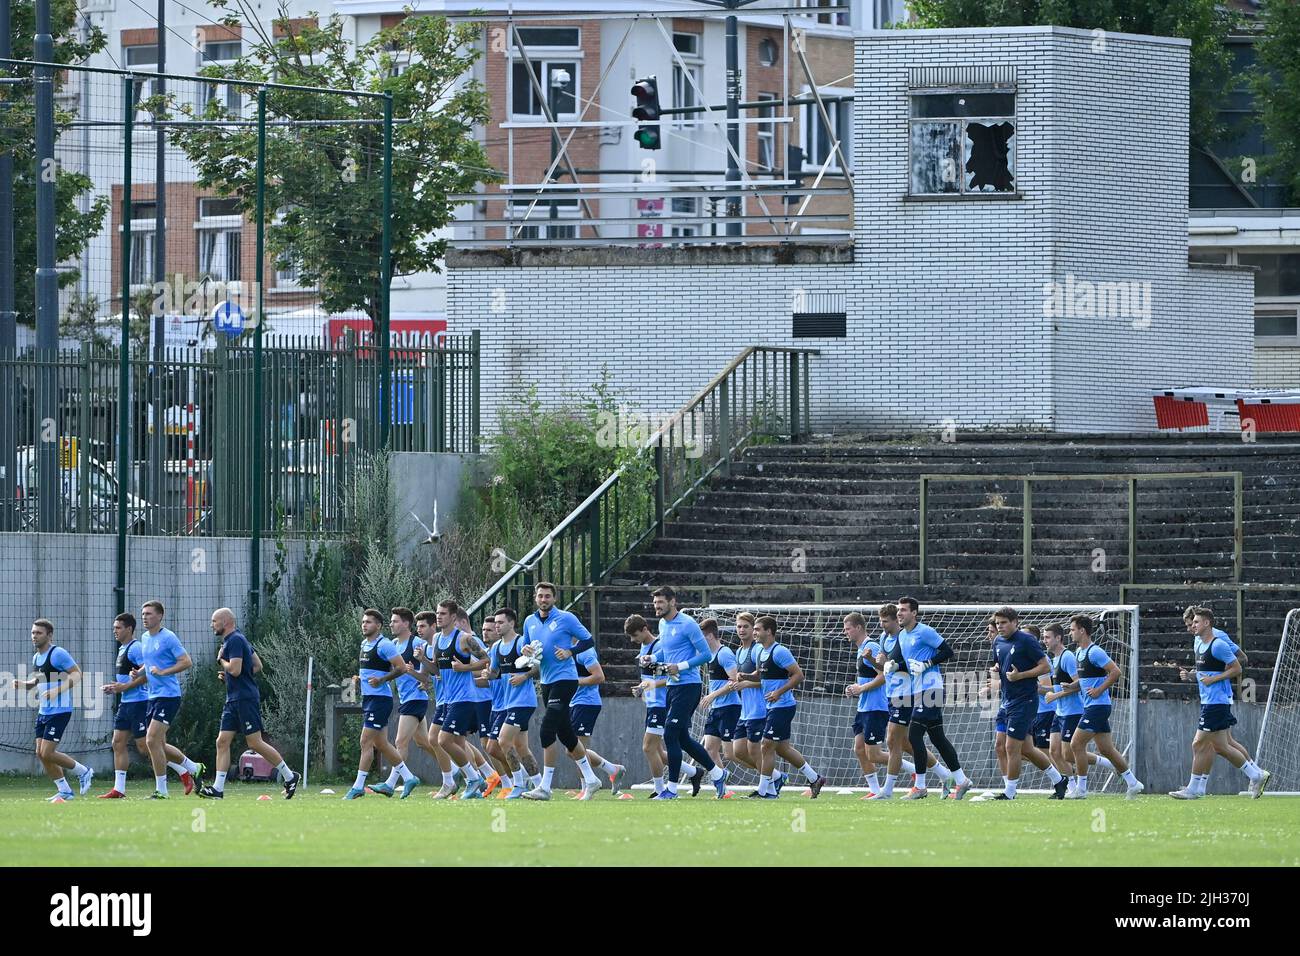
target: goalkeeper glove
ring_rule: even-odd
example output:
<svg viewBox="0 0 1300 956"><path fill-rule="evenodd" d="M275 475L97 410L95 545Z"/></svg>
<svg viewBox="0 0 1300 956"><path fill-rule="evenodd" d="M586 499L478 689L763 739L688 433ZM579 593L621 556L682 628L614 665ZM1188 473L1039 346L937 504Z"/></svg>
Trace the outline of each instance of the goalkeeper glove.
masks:
<svg viewBox="0 0 1300 956"><path fill-rule="evenodd" d="M897 671L899 667L898 663L892 659L887 661L884 667L884 672L887 676L891 675Z"/></svg>
<svg viewBox="0 0 1300 956"><path fill-rule="evenodd" d="M908 664L908 671L914 676L920 676L929 668L929 663L925 661L913 660L909 659Z"/></svg>

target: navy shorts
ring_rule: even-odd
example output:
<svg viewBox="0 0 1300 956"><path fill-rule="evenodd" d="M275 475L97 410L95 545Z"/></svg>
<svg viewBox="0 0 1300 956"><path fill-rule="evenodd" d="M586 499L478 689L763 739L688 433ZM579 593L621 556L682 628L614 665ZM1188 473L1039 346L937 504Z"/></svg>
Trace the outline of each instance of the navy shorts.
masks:
<svg viewBox="0 0 1300 956"><path fill-rule="evenodd" d="M883 743L885 737L889 715L887 711L875 710L871 711L860 711L856 713L853 726L855 736L862 735L865 744L872 745Z"/></svg>
<svg viewBox="0 0 1300 956"><path fill-rule="evenodd" d="M663 736L664 732L664 726L667 713L667 706L656 706L654 707L647 707L645 723L645 729L647 733Z"/></svg>
<svg viewBox="0 0 1300 956"><path fill-rule="evenodd" d="M756 743L761 742L762 737L767 718L764 716L740 721L739 727L740 735L752 742Z"/></svg>
<svg viewBox="0 0 1300 956"><path fill-rule="evenodd" d="M764 739L780 742L790 739L792 723L797 707L793 706L769 708L762 735Z"/></svg>
<svg viewBox="0 0 1300 956"><path fill-rule="evenodd" d="M434 713L430 721L431 724L440 726L445 723L450 705L446 703L437 703L434 709Z"/></svg>
<svg viewBox="0 0 1300 956"><path fill-rule="evenodd" d="M704 727L703 736L710 736L718 738L723 741L733 741L741 710L740 704L712 708Z"/></svg>
<svg viewBox="0 0 1300 956"><path fill-rule="evenodd" d="M534 707L517 707L513 708L508 708L505 712L505 724L516 727L525 732L528 730L531 717L536 708Z"/></svg>
<svg viewBox="0 0 1300 956"><path fill-rule="evenodd" d="M488 737L492 740L498 740L501 728L505 725L507 713L505 710L493 710L491 714L491 718Z"/></svg>
<svg viewBox="0 0 1300 956"><path fill-rule="evenodd" d="M1009 701L1006 708L1006 733L1009 738L1023 741L1032 731L1037 713L1037 702L1033 697L1022 701Z"/></svg>
<svg viewBox="0 0 1300 956"><path fill-rule="evenodd" d="M1226 730L1238 723L1229 704L1216 704L1212 705L1202 705L1200 717L1198 723L1198 730L1202 731L1211 732Z"/></svg>
<svg viewBox="0 0 1300 956"><path fill-rule="evenodd" d="M1052 719L1051 733L1060 734L1062 741L1067 742L1071 741L1075 730L1081 718L1082 714L1073 714L1071 715L1057 715Z"/></svg>
<svg viewBox="0 0 1300 956"><path fill-rule="evenodd" d="M399 706L399 716L409 716L414 717L419 721L423 721L428 712L429 702L427 699L413 699L415 700L402 701Z"/></svg>
<svg viewBox="0 0 1300 956"><path fill-rule="evenodd" d="M168 726L175 718L179 710L181 702L181 697L160 697L149 699L147 709L147 718L149 722L157 721Z"/></svg>
<svg viewBox="0 0 1300 956"><path fill-rule="evenodd" d="M1005 734L1007 730L1007 706L1004 700L1000 705L995 717L995 729L997 733Z"/></svg>
<svg viewBox="0 0 1300 956"><path fill-rule="evenodd" d="M492 723L492 703L491 699L474 701L475 704L476 716L478 724L478 734L480 738L487 738L490 732Z"/></svg>
<svg viewBox="0 0 1300 956"><path fill-rule="evenodd" d="M579 736L590 736L594 732L594 727L602 709L600 705L590 705L580 704L570 706L569 712L570 722L575 733Z"/></svg>
<svg viewBox="0 0 1300 956"><path fill-rule="evenodd" d="M1111 705L1093 705L1086 707L1079 723L1077 729L1094 733L1111 733L1109 718L1111 714Z"/></svg>
<svg viewBox="0 0 1300 956"><path fill-rule="evenodd" d="M913 709L910 697L890 697L889 702L889 711L888 722L906 727L910 724Z"/></svg>
<svg viewBox="0 0 1300 956"><path fill-rule="evenodd" d="M1042 749L1049 746L1049 738L1055 715L1053 711L1040 711L1036 715L1031 726L1031 730L1035 747Z"/></svg>
<svg viewBox="0 0 1300 956"><path fill-rule="evenodd" d="M135 739L144 738L148 725L148 702L144 700L120 703L114 718L114 730L129 731Z"/></svg>
<svg viewBox="0 0 1300 956"><path fill-rule="evenodd" d="M943 720L943 708L938 706L914 706L911 710L911 723L919 725L927 729L941 727Z"/></svg>
<svg viewBox="0 0 1300 956"><path fill-rule="evenodd" d="M260 701L243 699L235 700L227 699L223 707L219 728L221 732L232 731L244 734L261 733L263 728L260 712Z"/></svg>
<svg viewBox="0 0 1300 956"><path fill-rule="evenodd" d="M390 696L372 695L364 695L363 700L363 726L368 729L385 729L391 717L394 699Z"/></svg>
<svg viewBox="0 0 1300 956"><path fill-rule="evenodd" d="M35 738L47 740L60 741L72 716L71 712L43 715L38 715L35 722Z"/></svg>
<svg viewBox="0 0 1300 956"><path fill-rule="evenodd" d="M449 702L447 714L442 726L442 731L461 736L472 736L478 733L478 718L476 701Z"/></svg>

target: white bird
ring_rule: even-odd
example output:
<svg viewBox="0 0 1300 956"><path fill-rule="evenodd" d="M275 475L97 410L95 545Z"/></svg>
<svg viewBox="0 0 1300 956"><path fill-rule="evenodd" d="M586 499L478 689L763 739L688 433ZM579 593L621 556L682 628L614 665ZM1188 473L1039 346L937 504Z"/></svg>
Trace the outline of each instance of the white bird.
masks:
<svg viewBox="0 0 1300 956"><path fill-rule="evenodd" d="M495 549L494 553L508 563L509 567L500 570L504 571L522 570L529 573L536 568L549 551L553 542L553 537L548 535L545 541L545 545L542 550L532 562L528 563L511 559L502 549Z"/></svg>
<svg viewBox="0 0 1300 956"><path fill-rule="evenodd" d="M426 525L413 510L410 513L411 517L418 523L425 532L427 536L421 544L433 544L441 537L437 529L438 525L438 513L437 502L435 498L433 512L433 528L431 529Z"/></svg>

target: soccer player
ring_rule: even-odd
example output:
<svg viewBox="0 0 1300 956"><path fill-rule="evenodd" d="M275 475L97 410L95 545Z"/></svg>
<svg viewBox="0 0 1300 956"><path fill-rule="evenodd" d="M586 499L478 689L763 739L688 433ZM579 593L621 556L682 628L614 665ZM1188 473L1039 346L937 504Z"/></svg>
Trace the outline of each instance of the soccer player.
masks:
<svg viewBox="0 0 1300 956"><path fill-rule="evenodd" d="M570 721L586 753L591 767L603 773L609 778L613 792L618 794L627 768L606 759L589 747L589 742L602 708L599 686L606 679L592 640L579 642L574 658L579 686L572 699L570 707ZM584 788L578 799L587 800L592 799L594 792Z"/></svg>
<svg viewBox="0 0 1300 956"><path fill-rule="evenodd" d="M802 670L787 647L777 642L777 620L764 614L756 619L755 626L759 647L757 662L762 692L768 707L761 748L762 761L758 792L763 798L774 799L778 797L773 779L777 754L802 772L810 785L810 795L815 800L828 780L816 771L791 742L791 728L796 709L793 689L805 679Z"/></svg>
<svg viewBox="0 0 1300 956"><path fill-rule="evenodd" d="M633 694L642 698L646 705L645 731L643 735L642 749L652 776L653 788L652 798L666 791L667 752L663 742L666 713L666 687L669 680L654 673L655 663L659 661L660 639L652 633L644 616L632 614L625 621L625 634L639 646L637 657L641 667L640 682L633 690ZM691 775L693 795L697 794L702 776L695 768L683 763L682 773Z"/></svg>
<svg viewBox="0 0 1300 956"><path fill-rule="evenodd" d="M701 692L700 665L709 660L711 653L698 624L688 615L678 610L675 591L665 585L652 592L653 606L659 621L660 645L657 652L669 679L666 691L665 747L667 751L668 777L665 792L656 795L656 799L677 799L684 751L693 758L699 771L708 774L719 799L725 798L727 772L715 764L705 749L690 736L691 718L699 703Z"/></svg>
<svg viewBox="0 0 1300 956"><path fill-rule="evenodd" d="M1236 659L1243 669L1247 664L1249 659L1245 652L1231 639L1225 631L1215 627L1213 631L1214 636L1224 642L1233 652ZM1184 609L1183 618L1187 633L1194 639L1196 635L1195 614L1200 608L1194 604ZM1228 745L1239 752L1244 760L1248 761L1252 759L1248 750L1241 742L1236 740L1230 726L1226 731ZM1194 666L1190 671L1184 669L1180 670L1180 675L1183 680L1198 680Z"/></svg>
<svg viewBox="0 0 1300 956"><path fill-rule="evenodd" d="M135 636L137 621L133 614L126 612L116 616L113 625L114 636L118 643L115 671L116 681L101 686L103 694L120 695L115 715L112 748L114 756L115 780L112 790L99 795L99 799L121 799L126 797L127 775L131 757L127 743L133 739L136 750L148 760L149 753L145 740L148 723L147 712L148 706L147 677L142 672L133 678L131 671L139 669L143 660L141 646ZM170 744L165 744L165 755L169 763L178 763L185 758L180 750Z"/></svg>
<svg viewBox="0 0 1300 956"><path fill-rule="evenodd" d="M427 670L419 652L427 646L427 640L411 632L416 623L416 617L410 609L396 606L390 613L389 626L391 639L406 667L406 672L397 678L395 684L398 696L398 721L394 746L399 754L402 762L406 761L412 741L430 755L445 775L450 774L450 761L445 752L428 740L427 718L429 706L428 689L431 683ZM392 798L401 776L394 766L386 781L369 787L370 792ZM402 784L402 799L407 798L420 780L412 774Z"/></svg>
<svg viewBox="0 0 1300 956"><path fill-rule="evenodd" d="M46 800L53 803L68 802L76 796L63 773L66 768L72 770L78 779L79 795L84 795L91 786L93 770L57 750L71 717L73 706L71 691L82 678L82 670L67 650L54 644L54 624L47 619L39 617L31 626L30 637L34 650L32 665L35 676L27 680L12 680L13 689L29 690L38 687L38 714L35 724L35 752L49 778L56 786L56 793Z"/></svg>
<svg viewBox="0 0 1300 956"><path fill-rule="evenodd" d="M761 751L762 735L767 715L767 704L764 698L758 673L758 653L760 649L754 638L754 615L746 610L736 616L736 629L740 643L735 653L737 673L736 686L740 697L741 709L732 750L734 759L739 763L750 768L757 774L761 773ZM784 785L785 774L778 772L773 780L778 794ZM749 798L759 798L760 792L756 789L749 794Z"/></svg>
<svg viewBox="0 0 1300 956"><path fill-rule="evenodd" d="M851 644L855 654L857 682L846 686L843 693L849 698L858 697L852 729L854 733L854 754L859 762L868 787L867 800L881 790L877 769L878 765L887 764L889 756L881 747L885 739L889 713L888 700L885 690L886 677L876 663L883 650L878 642L869 640L865 617L856 611L845 616L842 623L845 637Z"/></svg>
<svg viewBox="0 0 1300 956"><path fill-rule="evenodd" d="M735 687L739 676L734 652L721 642L717 620L709 617L699 625L712 655L707 663L709 680L709 691L701 700L699 708L708 714L701 741L702 745L716 764L723 767L733 759L733 742L741 711L740 699Z"/></svg>
<svg viewBox="0 0 1300 956"><path fill-rule="evenodd" d="M446 752L438 744L439 735L447 709L443 699L439 673L429 646L439 632L436 612L427 610L416 613L416 627L418 639L414 644L412 667L418 664L417 678L421 681L420 687L427 694L433 695L425 716L419 726L438 764L443 782L442 789L431 793L433 799L445 799L456 793L464 782L463 774L457 769ZM390 774L390 780L395 788L396 782Z"/></svg>
<svg viewBox="0 0 1300 956"><path fill-rule="evenodd" d="M1077 680L1078 665L1075 656L1065 645L1064 628L1056 623L1044 627L1044 641L1051 665L1051 689L1043 698L1055 708L1049 741L1049 755L1058 771L1068 776L1068 786L1063 798L1074 799L1069 795L1077 790L1077 771L1073 763L1074 757L1072 746L1073 736L1083 712L1083 703L1080 698ZM1099 762L1105 761L1103 769L1114 769L1106 758L1097 758ZM1089 754L1090 760L1096 755Z"/></svg>
<svg viewBox="0 0 1300 956"><path fill-rule="evenodd" d="M583 795L596 793L600 788L600 781L595 775L582 744L574 730L570 718L570 705L578 687L578 675L574 660L575 646L591 639L591 635L574 614L555 606L556 587L551 582L539 582L534 588L534 601L537 609L525 620L523 632L526 643L541 644L540 682L545 709L540 730L540 739L544 753L542 783L524 794L525 799L550 800L558 751L556 745L557 739L578 766L583 778Z"/></svg>
<svg viewBox="0 0 1300 956"><path fill-rule="evenodd" d="M885 691L889 706L886 733L888 759L884 786L869 799L881 800L891 799L897 777L902 772L915 774L915 764L903 756L912 754L908 731L912 714L911 683L900 642L901 628L898 618L898 605L889 602L880 608L878 615L882 630L880 639L881 653L876 664L886 676ZM926 771L940 767L937 759L926 749Z"/></svg>
<svg viewBox="0 0 1300 956"><path fill-rule="evenodd" d="M1049 752L1051 727L1055 716L1055 704L1045 698L1053 689L1051 663L1050 656L1047 661L1049 670L1038 677L1036 689L1037 697L1037 711L1031 728L1032 746L1055 768ZM1024 625L1023 629L1034 637L1040 649L1043 650L1043 634L1041 628L1033 625ZM1068 786L1068 781L1057 791L1054 787L1053 799L1063 799L1065 790ZM1065 777L1065 773L1056 767L1058 773ZM1041 765L1034 763L1042 770Z"/></svg>
<svg viewBox="0 0 1300 956"><path fill-rule="evenodd" d="M293 799L302 777L292 771L279 752L263 739L260 709L260 692L254 676L261 670L261 662L248 640L237 628L233 611L223 607L213 612L210 623L213 632L221 641L217 657L221 678L226 686L227 697L223 708L216 745L216 772L213 784L199 787L198 797L222 800L231 760L230 747L236 733L242 733L249 747L275 767L283 786L285 799Z"/></svg>
<svg viewBox="0 0 1300 956"><path fill-rule="evenodd" d="M1231 680L1242 672L1233 646L1215 634L1213 613L1209 608L1197 607L1194 612L1195 636L1193 646L1196 663L1196 673L1201 704L1201 713L1193 745L1192 775L1186 787L1169 794L1176 799L1198 799L1205 795L1208 779L1216 753L1248 776L1251 798L1260 798L1272 774L1260 768L1229 743L1228 729L1236 723L1232 710L1233 694Z"/></svg>
<svg viewBox="0 0 1300 956"><path fill-rule="evenodd" d="M181 700L180 682L176 676L194 666L191 658L174 633L162 625L166 610L160 601L152 600L142 604L141 619L146 629L141 638L141 664L131 672L132 679L144 673L148 686L147 728L145 738L155 776L155 792L150 799L168 799L166 771L169 767L180 774L186 796L200 783L205 766L191 760L181 752L179 761L168 762L169 751L166 738L169 726L179 711Z"/></svg>
<svg viewBox="0 0 1300 956"><path fill-rule="evenodd" d="M505 766L494 768L487 753L491 725L492 695L491 687L486 677L486 667L475 673L471 683L472 692L478 724L479 747L473 746L471 734L464 741L472 752L472 757L480 774L485 779L484 798L490 796L504 781L499 771L505 771L508 779L508 770ZM459 608L456 618L456 625L464 634L468 634L482 652L482 659L487 660L487 648L495 638L495 634L489 634L489 628L495 629L495 619L490 625L485 617L484 623L484 641L479 641L473 631L466 609Z"/></svg>
<svg viewBox="0 0 1300 956"><path fill-rule="evenodd" d="M1132 772L1125 759L1114 746L1110 729L1111 699L1109 689L1121 679L1121 671L1100 646L1091 641L1095 623L1087 615L1075 615L1070 619L1071 636L1076 645L1074 653L1078 667L1077 681L1085 709L1075 731L1072 746L1077 774L1076 789L1069 799L1085 799L1087 794L1088 745L1095 737L1099 755L1106 757L1123 778L1127 786L1126 798L1133 799L1146 788Z"/></svg>
<svg viewBox="0 0 1300 956"><path fill-rule="evenodd" d="M538 704L533 679L536 669L519 670L516 665L526 642L516 631L517 615L513 608L503 607L495 612L496 638L489 652L489 676L494 682L494 692L499 692L499 698L494 698L494 710L489 744L498 760L504 762L511 773L512 785L504 799L521 799L528 784L539 787L541 780L540 771L529 747L527 735L530 719Z"/></svg>
<svg viewBox="0 0 1300 956"><path fill-rule="evenodd" d="M363 705L363 726L360 736L360 755L356 780L343 799L352 800L365 797L366 783L376 750L391 762L404 783L414 775L406 766L401 755L389 740L386 729L392 714L393 694L389 682L407 673L407 667L395 644L382 635L383 618L377 609L369 608L363 612L360 623L362 637L359 659L359 674L354 678L361 688Z"/></svg>
<svg viewBox="0 0 1300 956"><path fill-rule="evenodd" d="M1046 773L1058 799L1063 797L1067 787L1063 775L1052 766L1048 757L1034 745L1031 734L1039 709L1038 677L1050 673L1050 665L1037 637L1019 627L1019 613L1009 607L1002 607L992 616L998 635L992 646L1006 712L1004 791L992 798L996 800L1015 800L1023 761L1027 759Z"/></svg>
<svg viewBox="0 0 1300 956"><path fill-rule="evenodd" d="M447 752L454 765L466 775L467 783L461 799L481 799L488 783L479 767L487 765L468 739L477 735L480 727L479 709L474 687L474 675L488 666L487 653L475 636L455 625L461 609L456 602L449 599L437 604L436 618L440 631L433 643L433 652L440 675L440 685L447 707L439 734L439 746Z"/></svg>
<svg viewBox="0 0 1300 956"><path fill-rule="evenodd" d="M919 603L912 597L903 597L896 602L898 619L901 626L897 646L911 676L912 713L908 731L913 753L918 754L926 751L925 739L927 734L934 744L945 767L952 772L956 787L950 797L959 800L966 795L972 783L961 768L959 759L942 726L942 711L944 688L939 661L943 659L941 653L946 643L934 629L919 621ZM914 787L903 799L921 799L927 795L926 770L917 769ZM951 657L951 649L946 647L947 655Z"/></svg>

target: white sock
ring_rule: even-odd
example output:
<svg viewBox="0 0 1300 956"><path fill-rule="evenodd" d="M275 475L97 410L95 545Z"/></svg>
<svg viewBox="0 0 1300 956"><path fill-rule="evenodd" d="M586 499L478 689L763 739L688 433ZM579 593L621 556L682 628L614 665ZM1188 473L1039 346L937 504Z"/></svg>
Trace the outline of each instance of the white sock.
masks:
<svg viewBox="0 0 1300 956"><path fill-rule="evenodd" d="M444 787L455 787L455 777L453 771L442 771L442 778Z"/></svg>
<svg viewBox="0 0 1300 956"><path fill-rule="evenodd" d="M1138 786L1139 782L1130 767L1130 769L1121 774L1121 777L1130 788Z"/></svg>
<svg viewBox="0 0 1300 956"><path fill-rule="evenodd" d="M721 766L714 765L716 766L709 772L709 779L712 781L716 781L722 778L725 772Z"/></svg>
<svg viewBox="0 0 1300 956"><path fill-rule="evenodd" d="M404 783L407 780L415 777L415 775L407 766L404 761L401 761L393 768L399 775Z"/></svg>
<svg viewBox="0 0 1300 956"><path fill-rule="evenodd" d="M79 777L86 772L88 768L83 764L74 761L74 766L71 771L75 775Z"/></svg>
<svg viewBox="0 0 1300 956"><path fill-rule="evenodd" d="M528 777L528 782L534 787L541 787L543 778L540 774L533 774Z"/></svg>
<svg viewBox="0 0 1300 956"><path fill-rule="evenodd" d="M880 789L879 777L878 772L874 771L870 774L864 775L869 788L874 793L878 793Z"/></svg>
<svg viewBox="0 0 1300 956"><path fill-rule="evenodd" d="M896 781L898 775L887 773L884 779L883 790L879 792L887 796L892 794Z"/></svg>
<svg viewBox="0 0 1300 956"><path fill-rule="evenodd" d="M492 776L495 772L489 763L485 761L477 766L478 771L483 778L486 779Z"/></svg>
<svg viewBox="0 0 1300 956"><path fill-rule="evenodd" d="M809 783L814 783L819 779L819 775L812 767L811 762L806 762L801 769L801 771Z"/></svg>
<svg viewBox="0 0 1300 956"><path fill-rule="evenodd" d="M197 774L198 770L198 767L196 763L186 756L184 757L182 762L185 772L192 774Z"/></svg>
<svg viewBox="0 0 1300 956"><path fill-rule="evenodd" d="M911 774L915 772L915 765L912 760L905 757L901 759L901 768L903 772Z"/></svg>
<svg viewBox="0 0 1300 956"><path fill-rule="evenodd" d="M395 767L390 772L389 776L385 782L388 787L391 788L395 787L401 776Z"/></svg>
<svg viewBox="0 0 1300 956"><path fill-rule="evenodd" d="M527 782L527 777L525 771L520 767L513 772L511 779L512 786L517 788L525 786Z"/></svg>
<svg viewBox="0 0 1300 956"><path fill-rule="evenodd" d="M772 778L770 775L760 775L759 780L758 792L761 794L765 794L770 792L774 792Z"/></svg>
<svg viewBox="0 0 1300 956"><path fill-rule="evenodd" d="M915 776L914 788L922 790L927 789L926 782L926 773L923 771L918 771Z"/></svg>
<svg viewBox="0 0 1300 956"><path fill-rule="evenodd" d="M1096 761L1096 765L1097 769L1105 771L1115 771L1115 767L1111 761L1107 758L1099 755Z"/></svg>
<svg viewBox="0 0 1300 956"><path fill-rule="evenodd" d="M172 770L178 774L178 776L182 775L187 772L188 772L183 763L169 762L166 765Z"/></svg>
<svg viewBox="0 0 1300 956"><path fill-rule="evenodd" d="M1086 795L1087 791L1087 778L1085 774L1078 777L1078 783L1076 789L1078 794L1082 795Z"/></svg>
<svg viewBox="0 0 1300 956"><path fill-rule="evenodd" d="M594 782L600 783L591 766L589 758L585 756L577 761L576 761L585 783L589 784Z"/></svg>
<svg viewBox="0 0 1300 956"><path fill-rule="evenodd" d="M224 788L227 778L228 772L217 771L215 774L215 779L213 785L214 789L219 792L224 792Z"/></svg>
<svg viewBox="0 0 1300 956"><path fill-rule="evenodd" d="M65 776L61 776L55 781L57 792L60 794L72 795L72 790Z"/></svg>
<svg viewBox="0 0 1300 956"><path fill-rule="evenodd" d="M1205 795L1208 783L1208 774L1196 775L1196 792L1201 795Z"/></svg>
<svg viewBox="0 0 1300 956"><path fill-rule="evenodd" d="M1004 774L1002 778L1004 785L1004 790L1009 784L1010 778Z"/></svg>
<svg viewBox="0 0 1300 956"><path fill-rule="evenodd" d="M1193 793L1197 777L1196 773L1192 773L1189 777L1189 780L1184 789L1184 790Z"/></svg>
<svg viewBox="0 0 1300 956"><path fill-rule="evenodd" d="M678 790L678 783L673 781L671 779L666 782L667 791L673 794L677 794Z"/></svg>
<svg viewBox="0 0 1300 956"><path fill-rule="evenodd" d="M120 771L115 771L115 778L114 789L121 793L125 793L126 789L127 771L124 770Z"/></svg>
<svg viewBox="0 0 1300 956"><path fill-rule="evenodd" d="M467 781L471 783L481 779L481 778L477 770L472 763L468 763L459 769L465 774Z"/></svg>
<svg viewBox="0 0 1300 956"><path fill-rule="evenodd" d="M164 775L155 777L156 791L164 795L164 796L168 794L167 785L167 779L165 773Z"/></svg>
<svg viewBox="0 0 1300 956"><path fill-rule="evenodd" d="M362 790L364 789L365 783L369 773L368 771L358 771L356 779L353 786L353 789Z"/></svg>
<svg viewBox="0 0 1300 956"><path fill-rule="evenodd" d="M293 772L286 761L282 760L276 768L282 782L288 782L293 776Z"/></svg>
<svg viewBox="0 0 1300 956"><path fill-rule="evenodd" d="M1015 798L1019 780L1019 778L1005 778L1006 780L1004 792L1009 798Z"/></svg>
<svg viewBox="0 0 1300 956"><path fill-rule="evenodd" d="M698 771L698 768L691 764L683 762L681 769L680 776L684 779L688 780L693 779Z"/></svg>
<svg viewBox="0 0 1300 956"><path fill-rule="evenodd" d="M958 786L962 786L969 782L969 779L961 768L959 768L953 772L953 781Z"/></svg>
<svg viewBox="0 0 1300 956"><path fill-rule="evenodd" d="M541 789L548 791L552 790L553 779L555 772L555 768L550 766L544 766L542 776Z"/></svg>
<svg viewBox="0 0 1300 956"><path fill-rule="evenodd" d="M1259 767L1255 764L1253 760L1247 760L1240 768L1252 782L1256 781L1262 776L1262 772Z"/></svg>
<svg viewBox="0 0 1300 956"><path fill-rule="evenodd" d="M665 790L665 778L662 776L658 776L653 778L654 791L659 794Z"/></svg>
<svg viewBox="0 0 1300 956"><path fill-rule="evenodd" d="M1053 786L1060 782L1063 778L1059 771L1054 766L1050 765L1045 772L1047 775L1049 780Z"/></svg>

